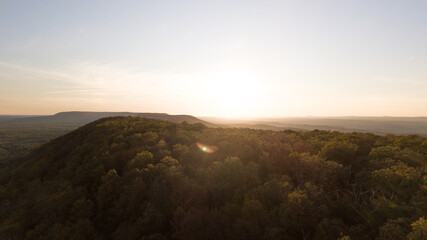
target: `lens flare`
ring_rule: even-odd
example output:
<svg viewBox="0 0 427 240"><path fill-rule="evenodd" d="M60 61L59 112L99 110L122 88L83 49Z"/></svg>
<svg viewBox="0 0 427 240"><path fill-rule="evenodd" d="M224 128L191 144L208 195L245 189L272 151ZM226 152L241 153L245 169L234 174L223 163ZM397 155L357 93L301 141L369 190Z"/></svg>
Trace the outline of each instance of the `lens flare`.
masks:
<svg viewBox="0 0 427 240"><path fill-rule="evenodd" d="M200 150L202 150L204 152L209 153L213 153L215 151L214 147L210 147L206 145L200 143L196 143L196 144Z"/></svg>

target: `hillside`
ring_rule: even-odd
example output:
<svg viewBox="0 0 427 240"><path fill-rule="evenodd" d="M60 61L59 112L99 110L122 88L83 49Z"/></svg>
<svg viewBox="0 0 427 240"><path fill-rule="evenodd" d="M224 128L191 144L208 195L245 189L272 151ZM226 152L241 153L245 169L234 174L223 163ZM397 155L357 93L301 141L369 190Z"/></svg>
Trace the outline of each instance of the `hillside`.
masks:
<svg viewBox="0 0 427 240"><path fill-rule="evenodd" d="M65 134L88 123L104 117L123 116L131 116L162 120L178 123L184 122L193 123L201 123L207 126L214 127L219 126L189 115L171 115L163 113L142 113L120 112L61 112L56 114L48 116L26 116L0 115L0 164L8 159L20 157L39 146L55 138Z"/></svg>
<svg viewBox="0 0 427 240"><path fill-rule="evenodd" d="M144 113L122 112L91 112L73 111L71 112L60 112L53 115L41 116L4 116L0 117L0 125L24 125L28 124L35 125L47 125L51 126L53 125L58 126L69 125L78 127L101 118L107 117L124 116L142 117L146 118L162 120L179 123L185 121L189 123L202 123L208 126L214 126L210 123L189 115L171 115L164 113Z"/></svg>
<svg viewBox="0 0 427 240"><path fill-rule="evenodd" d="M177 123L133 117L113 117L98 120L45 144L24 158L2 167L0 171L0 239L339 239L407 239L424 239L426 226L427 196L426 168L427 139L419 136L379 136L371 134L312 131L307 132L209 128L199 124Z"/></svg>

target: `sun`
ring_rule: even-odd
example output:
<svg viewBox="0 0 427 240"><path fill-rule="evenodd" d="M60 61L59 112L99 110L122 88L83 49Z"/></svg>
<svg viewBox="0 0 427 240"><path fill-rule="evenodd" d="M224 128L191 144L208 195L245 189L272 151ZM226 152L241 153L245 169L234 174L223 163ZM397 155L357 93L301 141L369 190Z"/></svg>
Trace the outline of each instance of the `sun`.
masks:
<svg viewBox="0 0 427 240"><path fill-rule="evenodd" d="M259 108L262 101L262 85L252 75L239 72L228 72L224 73L217 73L210 77L205 83L205 91L209 100L210 107L216 111L220 116L230 118L246 117L255 115L255 110Z"/></svg>

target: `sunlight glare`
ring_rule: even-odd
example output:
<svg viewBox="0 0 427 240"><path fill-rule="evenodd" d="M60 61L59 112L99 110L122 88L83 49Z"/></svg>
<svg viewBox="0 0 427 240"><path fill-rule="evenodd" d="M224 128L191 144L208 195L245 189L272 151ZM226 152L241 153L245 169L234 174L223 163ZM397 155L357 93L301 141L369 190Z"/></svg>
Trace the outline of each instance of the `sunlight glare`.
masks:
<svg viewBox="0 0 427 240"><path fill-rule="evenodd" d="M262 86L253 76L240 72L222 72L224 73L213 74L207 78L205 86L205 91L213 108L217 109L217 110L221 116L230 118L237 117L245 117L253 115L255 109L259 109L262 104Z"/></svg>

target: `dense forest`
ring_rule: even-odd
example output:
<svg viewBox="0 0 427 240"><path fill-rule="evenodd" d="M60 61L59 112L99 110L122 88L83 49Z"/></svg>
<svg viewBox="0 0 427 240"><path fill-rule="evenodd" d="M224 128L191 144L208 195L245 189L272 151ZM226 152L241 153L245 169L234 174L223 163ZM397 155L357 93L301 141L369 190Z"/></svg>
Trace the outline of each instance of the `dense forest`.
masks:
<svg viewBox="0 0 427 240"><path fill-rule="evenodd" d="M427 233L427 158L427 138L415 135L408 136L378 135L363 133L342 133L334 131L270 131L266 130L209 128L201 124L176 123L133 117L111 117L95 121L39 147L28 155L3 164L0 170L0 239L142 239L146 240L169 239L348 239L427 239Z"/></svg>

